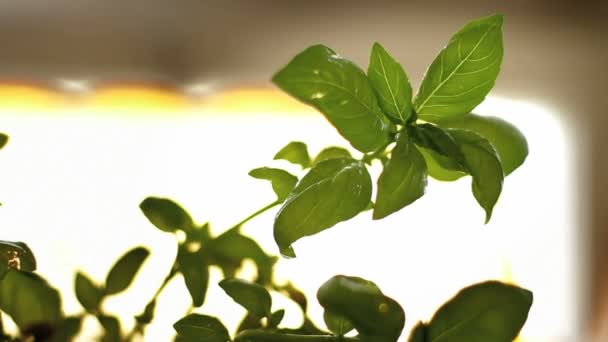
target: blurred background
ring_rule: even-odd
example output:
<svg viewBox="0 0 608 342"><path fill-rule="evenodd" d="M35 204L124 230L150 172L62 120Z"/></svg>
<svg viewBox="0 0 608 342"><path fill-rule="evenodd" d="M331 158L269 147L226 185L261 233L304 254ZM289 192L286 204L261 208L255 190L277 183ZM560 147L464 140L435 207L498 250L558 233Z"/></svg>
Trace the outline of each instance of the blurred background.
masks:
<svg viewBox="0 0 608 342"><path fill-rule="evenodd" d="M492 1L472 0L405 1L135 0L52 0L0 1L0 129L13 138L2 155L2 239L27 241L40 258L40 272L65 293L66 311L79 311L71 290L75 269L85 269L100 281L116 257L136 243L151 246L153 257L135 287L145 293L156 288L172 255L173 241L152 229L136 208L147 195L171 196L188 208L199 222L210 220L220 230L265 203L258 194L272 195L265 186L247 178L247 170L270 163L275 151L292 139L306 141L314 152L329 143L347 146L319 115L279 94L269 83L270 76L302 48L322 42L366 69L371 45L378 40L402 63L416 89L427 66L453 33L469 20L497 12L505 13L505 57L497 85L478 113L499 116L518 125L529 139L530 155L526 165L508 178L492 224L482 227L482 216L471 199L430 218L437 206L470 195L468 180L447 184L431 183L425 200L393 219L370 225L368 217L357 218L357 230L339 229L302 243L298 259L280 264L282 272L310 293L334 271L368 276L397 294L412 319L428 319L432 309L465 284L494 277L519 283L535 291L535 305L525 332L529 341L605 341L608 337L608 213L604 193L608 191L605 124L607 60L608 7L605 1L529 0ZM187 297L183 301L166 299L166 322L149 330L150 341L166 340L171 332L170 324L187 310ZM251 233L275 253L270 231L271 215L260 218ZM128 314L139 312L146 301L128 298L108 305ZM361 244L369 238L369 229L374 229L375 256L361 256ZM393 264L375 274L368 260L390 260ZM337 261L319 266L330 254ZM344 241L338 253L331 243ZM404 272L389 274L396 268Z"/></svg>

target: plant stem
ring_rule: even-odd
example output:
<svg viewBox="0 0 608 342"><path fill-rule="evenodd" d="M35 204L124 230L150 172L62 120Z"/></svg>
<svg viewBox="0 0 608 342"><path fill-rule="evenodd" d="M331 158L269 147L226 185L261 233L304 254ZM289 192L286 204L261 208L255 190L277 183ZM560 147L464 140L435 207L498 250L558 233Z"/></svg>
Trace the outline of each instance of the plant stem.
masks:
<svg viewBox="0 0 608 342"><path fill-rule="evenodd" d="M171 280L178 273L175 262L171 270L157 290L151 299L146 306L147 307L154 304L162 292ZM125 341L132 341L134 337L138 334L143 335L144 330L147 323L143 323L137 320L136 324L126 338ZM145 314L145 310L141 315L143 316Z"/></svg>
<svg viewBox="0 0 608 342"><path fill-rule="evenodd" d="M263 207L252 214L248 216L236 224L232 226L231 230L232 229L240 227L254 218L258 216L272 208L282 203L282 202L277 200Z"/></svg>
<svg viewBox="0 0 608 342"><path fill-rule="evenodd" d="M367 154L362 157L361 161L364 163L368 164L375 159L379 158L380 157L385 153L386 149L390 144L394 142L394 139L389 139L389 141L382 146L377 150L370 154Z"/></svg>

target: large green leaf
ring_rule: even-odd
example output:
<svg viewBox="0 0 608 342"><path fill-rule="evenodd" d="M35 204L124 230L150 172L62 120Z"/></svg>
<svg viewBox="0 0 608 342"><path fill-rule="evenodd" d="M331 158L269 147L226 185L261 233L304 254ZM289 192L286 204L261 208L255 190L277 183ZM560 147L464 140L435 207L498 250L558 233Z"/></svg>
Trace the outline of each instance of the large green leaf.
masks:
<svg viewBox="0 0 608 342"><path fill-rule="evenodd" d="M225 279L220 282L219 285L233 300L245 308L250 313L260 318L265 317L269 317L271 314L271 307L272 301L269 293L263 286L239 279L233 278L231 279Z"/></svg>
<svg viewBox="0 0 608 342"><path fill-rule="evenodd" d="M431 124L419 124L408 130L412 137L414 143L419 146L432 150L442 156L451 160L451 165L459 170L465 171L465 165L464 156L458 145L453 138L448 133L439 127Z"/></svg>
<svg viewBox="0 0 608 342"><path fill-rule="evenodd" d="M408 342L428 342L427 335L427 327L424 323L420 322L418 322L418 323L412 330L408 339Z"/></svg>
<svg viewBox="0 0 608 342"><path fill-rule="evenodd" d="M47 331L56 329L62 319L61 302L59 292L48 284L44 279L34 273L30 273L13 270L9 270L5 276L0 282L0 310L9 315L22 332L29 332L35 335L37 328L46 327Z"/></svg>
<svg viewBox="0 0 608 342"><path fill-rule="evenodd" d="M360 161L345 158L324 160L313 167L302 179L289 196L277 214L274 225L274 237L283 255L294 256L291 244L304 236L313 235L331 227L340 222L350 219L366 208L370 201L372 189L371 180L366 168Z"/></svg>
<svg viewBox="0 0 608 342"><path fill-rule="evenodd" d="M390 160L386 164L378 180L378 189L373 214L373 219L381 219L395 212L412 203L424 194L427 183L427 169L425 161L406 132L399 135L396 147L392 151Z"/></svg>
<svg viewBox="0 0 608 342"><path fill-rule="evenodd" d="M501 162L505 176L509 174L523 164L528 154L528 147L527 142L524 136L516 127L502 119L494 117L482 116L472 114L468 114L464 116L442 120L437 122L441 127L450 128L458 128L472 131L480 135L488 140L496 150Z"/></svg>
<svg viewBox="0 0 608 342"><path fill-rule="evenodd" d="M191 314L174 323L174 328L180 336L192 341L219 342L225 342L230 341L230 336L225 326L215 317L198 314Z"/></svg>
<svg viewBox="0 0 608 342"><path fill-rule="evenodd" d="M435 314L428 326L426 333L428 342L477 342L500 341L509 342L515 339L527 319L528 313L533 301L533 294L528 290L494 281L490 281L468 287L462 290L452 299L443 305Z"/></svg>
<svg viewBox="0 0 608 342"><path fill-rule="evenodd" d="M499 72L503 56L502 27L503 15L495 15L470 22L453 36L446 47L440 52L427 71L418 93L414 102L414 106L419 118L426 120L432 120L443 117L456 116L468 113L481 103L492 88Z"/></svg>
<svg viewBox="0 0 608 342"><path fill-rule="evenodd" d="M196 307L203 305L207 293L209 278L209 266L202 249L195 251L190 251L183 245L179 247L177 259L178 267L184 278L184 281L192 299L192 305Z"/></svg>
<svg viewBox="0 0 608 342"><path fill-rule="evenodd" d="M106 278L105 292L109 295L119 293L125 290L130 286L142 265L149 255L150 253L145 247L138 247L131 250L121 257L114 265L109 272Z"/></svg>
<svg viewBox="0 0 608 342"><path fill-rule="evenodd" d="M361 336L363 341L396 341L403 329L405 321L405 314L401 306L394 300L384 295L378 287L372 282L358 277L334 276L320 287L317 293L317 298L324 309L341 316L350 321Z"/></svg>
<svg viewBox="0 0 608 342"><path fill-rule="evenodd" d="M154 197L148 197L140 204L140 208L149 221L160 230L167 232L174 232L177 230L190 231L193 227L193 222L190 216L181 206L169 199Z"/></svg>
<svg viewBox="0 0 608 342"><path fill-rule="evenodd" d="M499 198L502 188L504 176L502 166L494 148L487 140L474 132L457 129L450 129L448 132L455 140L463 153L467 170L473 179L472 184L472 190L475 197L479 204L486 211L486 224L490 220L494 206Z"/></svg>
<svg viewBox="0 0 608 342"><path fill-rule="evenodd" d="M0 241L0 280L9 269L15 269L28 272L36 271L36 260L32 251L25 243L21 242Z"/></svg>
<svg viewBox="0 0 608 342"><path fill-rule="evenodd" d="M249 175L254 178L259 179L269 180L271 183L274 191L277 196L277 201L283 201L287 196L293 189L297 183L298 179L297 177L284 170L280 169L265 167L257 168L249 172Z"/></svg>
<svg viewBox="0 0 608 342"><path fill-rule="evenodd" d="M405 123L412 114L412 89L406 74L402 67L379 43L375 43L372 48L368 70L368 77L378 96L379 104L383 111L401 123Z"/></svg>
<svg viewBox="0 0 608 342"><path fill-rule="evenodd" d="M448 157L441 155L433 150L418 146L420 152L424 158L427 166L428 175L433 178L442 181L454 181L459 179L462 177L467 175L456 162Z"/></svg>
<svg viewBox="0 0 608 342"><path fill-rule="evenodd" d="M75 278L75 294L77 299L82 306L87 312L92 313L96 313L99 307L101 301L104 296L103 290L98 286L84 274L78 271Z"/></svg>
<svg viewBox="0 0 608 342"><path fill-rule="evenodd" d="M363 71L353 63L340 57L331 49L322 45L315 45L298 54L290 63L273 76L273 82L282 89L299 100L314 107L320 111L355 148L363 152L370 152L376 150L386 142L388 137L388 124L380 109L375 93L368 79Z"/></svg>
<svg viewBox="0 0 608 342"><path fill-rule="evenodd" d="M275 160L285 160L293 164L299 165L303 168L309 168L311 160L306 144L302 142L297 141L293 141L288 144L281 149L274 157Z"/></svg>

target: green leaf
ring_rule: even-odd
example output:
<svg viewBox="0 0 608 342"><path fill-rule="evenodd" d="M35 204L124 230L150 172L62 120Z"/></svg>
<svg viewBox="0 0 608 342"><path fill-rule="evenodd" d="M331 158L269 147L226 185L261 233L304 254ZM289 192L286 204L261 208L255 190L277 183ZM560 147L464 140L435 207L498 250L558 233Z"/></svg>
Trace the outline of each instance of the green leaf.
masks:
<svg viewBox="0 0 608 342"><path fill-rule="evenodd" d="M29 331L35 333L37 327L45 326L52 330L58 325L62 318L61 303L59 292L48 284L44 279L34 273L30 273L13 270L9 270L5 276L0 282L0 310L9 315L19 328L23 332Z"/></svg>
<svg viewBox="0 0 608 342"><path fill-rule="evenodd" d="M300 165L304 169L310 167L310 157L305 143L297 141L293 141L295 142L291 142L284 147L274 156L274 160L285 160L293 164Z"/></svg>
<svg viewBox="0 0 608 342"><path fill-rule="evenodd" d="M452 299L443 305L435 314L428 326L427 333L427 342L477 342L500 341L514 341L526 320L533 301L533 294L528 290L494 281L490 281L468 287L462 290Z"/></svg>
<svg viewBox="0 0 608 342"><path fill-rule="evenodd" d="M373 214L373 219L381 219L399 210L412 203L424 195L426 184L427 186L427 168L423 157L412 142L407 134L401 133L398 138L396 147L392 151L390 160L387 163L378 179L378 189Z"/></svg>
<svg viewBox="0 0 608 342"><path fill-rule="evenodd" d="M32 251L24 242L12 242L0 240L0 280L10 268L28 272L32 272L36 270L36 260Z"/></svg>
<svg viewBox="0 0 608 342"><path fill-rule="evenodd" d="M340 222L350 219L366 208L370 201L372 188L370 175L364 165L359 161L351 159L342 158L323 161L313 167L302 179L288 197L276 216L274 226L274 237L283 255L288 255L292 243L305 236L313 235L331 227Z"/></svg>
<svg viewBox="0 0 608 342"><path fill-rule="evenodd" d="M328 147L319 152L319 153L311 164L315 165L322 161L330 159L341 158L352 158L351 153L347 149L339 147L331 146L333 147Z"/></svg>
<svg viewBox="0 0 608 342"><path fill-rule="evenodd" d="M125 290L130 286L142 265L149 255L150 253L145 247L137 247L128 252L118 260L109 272L106 278L105 292L107 295L111 295L119 293Z"/></svg>
<svg viewBox="0 0 608 342"><path fill-rule="evenodd" d="M218 342L225 342L230 341L230 337L226 328L217 318L199 314L191 314L174 323L174 328L180 336L193 341Z"/></svg>
<svg viewBox="0 0 608 342"><path fill-rule="evenodd" d="M0 149L4 148L8 142L9 141L9 137L5 134L4 133L0 133Z"/></svg>
<svg viewBox="0 0 608 342"><path fill-rule="evenodd" d="M276 328L281 322L284 317L285 313L285 309L281 309L272 313L268 319L268 326L271 328Z"/></svg>
<svg viewBox="0 0 608 342"><path fill-rule="evenodd" d="M486 216L485 223L488 223L491 217L493 209L501 193L504 176L501 164L496 152L490 143L484 138L475 133L469 131L457 129L450 129L448 132L456 141L464 155L465 159L466 168L473 178L472 185L473 194L480 205L486 212Z"/></svg>
<svg viewBox="0 0 608 342"><path fill-rule="evenodd" d="M284 170L280 169L266 167L262 167L253 170L249 172L250 176L257 179L262 179L271 181L272 187L274 191L277 196L277 201L283 201L289 194L293 189L297 183L298 179L297 177Z"/></svg>
<svg viewBox="0 0 608 342"><path fill-rule="evenodd" d="M64 318L62 322L58 328L58 331L53 334L52 341L55 342L66 342L73 341L75 336L79 333L82 325L82 317L74 316Z"/></svg>
<svg viewBox="0 0 608 342"><path fill-rule="evenodd" d="M365 341L396 341L403 329L405 321L405 313L399 304L394 300L384 295L378 287L372 282L358 277L334 276L320 287L317 293L317 298L324 309L341 316L349 320Z"/></svg>
<svg viewBox="0 0 608 342"><path fill-rule="evenodd" d="M258 270L258 282L262 284L270 283L272 278L272 270L277 258L268 256L255 240L241 234L235 229L230 229L222 234L212 241L211 245L211 251L214 261L222 268L226 267L236 269L240 267L243 259L250 259L255 262Z"/></svg>
<svg viewBox="0 0 608 342"><path fill-rule="evenodd" d="M190 251L183 245L179 247L177 259L178 269L182 273L187 288L192 298L192 306L199 307L204 303L208 287L209 277L208 261L207 261L202 249L195 251Z"/></svg>
<svg viewBox="0 0 608 342"><path fill-rule="evenodd" d="M104 334L101 339L102 342L122 342L120 322L116 317L104 315L98 315L97 318L99 322L102 326L104 330Z"/></svg>
<svg viewBox="0 0 608 342"><path fill-rule="evenodd" d="M493 87L499 72L503 56L502 26L503 20L503 15L494 15L470 22L453 36L446 47L440 52L427 71L416 98L414 102L414 106L419 118L429 121L439 118L462 115L468 113L481 103Z"/></svg>
<svg viewBox="0 0 608 342"><path fill-rule="evenodd" d="M87 312L91 313L95 313L98 311L100 303L104 296L103 289L97 286L84 274L78 271L75 278L75 293L76 297L79 302Z"/></svg>
<svg viewBox="0 0 608 342"><path fill-rule="evenodd" d="M418 323L413 329L408 339L408 342L428 342L427 335L427 327L424 323L420 322L418 322Z"/></svg>
<svg viewBox="0 0 608 342"><path fill-rule="evenodd" d="M462 177L467 175L464 171L460 171L462 167L453 160L448 157L441 155L435 151L418 146L419 151L424 158L427 166L428 175L437 180L444 181L454 181L459 179Z"/></svg>
<svg viewBox="0 0 608 342"><path fill-rule="evenodd" d="M219 285L234 301L242 306L250 313L258 317L266 317L270 316L271 304L272 303L270 295L266 289L260 285L239 279L234 278L232 279L225 279L220 282Z"/></svg>
<svg viewBox="0 0 608 342"><path fill-rule="evenodd" d="M328 329L333 333L338 336L342 336L346 334L354 329L354 327L350 321L342 316L333 313L325 309L323 317L325 323Z"/></svg>
<svg viewBox="0 0 608 342"><path fill-rule="evenodd" d="M408 130L411 135L412 139L416 145L429 149L451 160L451 165L459 170L464 171L465 165L464 156L458 145L452 137L445 131L439 127L431 124L420 124Z"/></svg>
<svg viewBox="0 0 608 342"><path fill-rule="evenodd" d="M142 314L135 316L137 323L144 325L150 324L153 320L154 318L154 314L156 306L156 299L148 303L144 309L143 313Z"/></svg>
<svg viewBox="0 0 608 342"><path fill-rule="evenodd" d="M140 208L149 221L160 230L167 232L174 232L178 230L188 231L192 229L193 225L192 217L180 206L176 203L166 198L148 197L140 204Z"/></svg>
<svg viewBox="0 0 608 342"><path fill-rule="evenodd" d="M457 128L472 131L487 139L496 150L503 168L504 174L508 175L523 164L528 154L528 147L526 139L522 133L513 125L499 118L493 117L481 116L474 114L468 114L461 117L447 119L437 122L441 127L448 128Z"/></svg>
<svg viewBox="0 0 608 342"><path fill-rule="evenodd" d="M283 90L299 100L316 108L337 128L338 132L358 150L362 152L372 152L384 145L388 138L389 125L381 111L374 91L368 79L363 71L353 63L340 57L331 49L322 45L316 45L308 48L299 54L286 66L273 76L273 82Z"/></svg>
<svg viewBox="0 0 608 342"><path fill-rule="evenodd" d="M368 77L378 96L379 104L382 110L400 123L404 123L408 120L412 113L412 89L407 76L401 65L378 43L375 43L372 48L368 70Z"/></svg>

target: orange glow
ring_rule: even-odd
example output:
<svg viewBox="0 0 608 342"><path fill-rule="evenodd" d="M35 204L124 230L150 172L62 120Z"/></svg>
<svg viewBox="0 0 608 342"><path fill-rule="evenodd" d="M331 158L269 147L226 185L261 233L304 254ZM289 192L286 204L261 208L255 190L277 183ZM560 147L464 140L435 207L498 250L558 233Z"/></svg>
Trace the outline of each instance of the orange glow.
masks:
<svg viewBox="0 0 608 342"><path fill-rule="evenodd" d="M206 98L202 103L203 107L215 110L220 112L239 113L255 112L272 113L277 113L310 112L311 108L295 100L285 93L272 88L237 88L235 89L219 92Z"/></svg>
<svg viewBox="0 0 608 342"><path fill-rule="evenodd" d="M138 111L145 110L144 114L150 111L161 111L185 109L188 107L188 100L182 95L172 91L160 88L156 88L136 86L114 86L112 87L105 87L95 90L92 94L88 95L84 101L84 105L97 109L119 109L122 111Z"/></svg>
<svg viewBox="0 0 608 342"><path fill-rule="evenodd" d="M24 109L28 110L35 109L52 110L58 107L62 107L68 102L67 98L58 93L40 86L15 83L5 83L0 85L0 106L3 108L20 109Z"/></svg>

